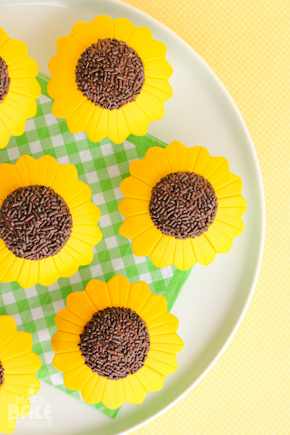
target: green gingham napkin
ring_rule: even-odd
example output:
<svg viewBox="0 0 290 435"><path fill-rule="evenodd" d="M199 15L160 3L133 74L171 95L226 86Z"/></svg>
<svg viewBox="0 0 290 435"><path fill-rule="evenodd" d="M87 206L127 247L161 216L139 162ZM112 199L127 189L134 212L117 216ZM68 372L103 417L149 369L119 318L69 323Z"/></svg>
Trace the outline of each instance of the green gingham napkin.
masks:
<svg viewBox="0 0 290 435"><path fill-rule="evenodd" d="M7 148L0 152L0 163L15 163L20 156L25 154L32 155L35 159L47 154L57 159L60 164L72 163L77 167L79 179L91 186L93 202L100 208L101 214L99 225L104 237L94 249L94 259L89 266L81 267L73 277L59 279L53 286L45 287L40 285L24 290L16 283L0 284L0 315L8 314L14 317L19 330L27 331L32 334L34 344L33 349L41 358L42 366L38 373L38 377L45 382L82 401L80 392L68 390L63 383L63 375L54 368L52 364L54 353L51 346L51 339L56 330L54 319L56 313L66 306L66 298L71 292L84 290L87 284L93 277L106 282L116 274L123 274L131 283L142 280L149 284L151 291L165 296L170 310L190 273L178 271L174 266L158 269L152 263L149 257L137 257L132 253L131 242L118 233L123 218L117 208L123 196L119 186L121 181L129 175L129 163L133 160L144 157L148 148L152 146L165 147L166 145L157 139L148 135L141 137L131 136L120 145L113 144L108 138L96 144L88 140L85 133L70 134L65 121L55 118L51 111L52 101L47 93L47 80L39 76L38 79L42 89L42 94L37 102L38 106L37 115L27 121L25 133L19 137L12 137ZM113 418L117 416L118 410L110 411L100 403L94 407Z"/></svg>

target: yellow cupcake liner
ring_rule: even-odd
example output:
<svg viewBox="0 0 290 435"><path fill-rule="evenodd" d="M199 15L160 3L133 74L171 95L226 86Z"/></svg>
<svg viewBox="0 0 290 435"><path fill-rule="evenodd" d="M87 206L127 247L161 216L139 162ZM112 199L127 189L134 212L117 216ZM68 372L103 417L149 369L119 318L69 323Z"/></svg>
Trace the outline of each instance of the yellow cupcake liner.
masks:
<svg viewBox="0 0 290 435"><path fill-rule="evenodd" d="M33 343L31 334L17 330L15 320L10 316L0 316L0 360L4 370L4 382L0 389L0 433L10 434L14 431L16 424L16 418L26 416L30 411L30 406L29 397L37 393L40 387L40 383L35 374L41 368L41 361L39 357L31 351Z"/></svg>
<svg viewBox="0 0 290 435"><path fill-rule="evenodd" d="M0 26L0 55L6 63L8 67L8 71L11 81L8 93L0 104L0 149L6 148L11 135L18 136L24 134L26 119L35 116L37 110L36 99L41 95L41 89L39 84L36 79L38 72L38 65L34 60L27 56L28 50L26 44L18 40L10 39L5 31Z"/></svg>
<svg viewBox="0 0 290 435"><path fill-rule="evenodd" d="M119 210L126 219L121 226L119 232L125 237L132 239L132 250L136 256L149 256L154 265L159 268L171 265L175 265L179 270L187 270L195 264L209 265L214 259L217 253L225 253L229 251L232 245L233 238L241 234L243 230L243 223L241 216L246 212L246 203L241 194L242 182L239 177L230 173L228 161L222 157L211 157L206 149L199 146L188 148L178 141L174 141L164 149L153 147L148 150L143 160L135 160L130 165L130 176L122 181L120 187L125 197L119 205ZM179 171L185 171L194 172L206 178L212 185L217 196L218 206L216 218L208 230L199 237L192 239L178 240L173 237L163 235L154 224L149 213L149 206L152 189L164 176Z"/></svg>
<svg viewBox="0 0 290 435"><path fill-rule="evenodd" d="M58 54L50 60L49 67L52 77L47 88L49 95L55 100L52 107L52 111L55 116L66 120L70 132L75 133L85 131L89 139L93 142L97 142L107 137L116 143L121 143L131 134L142 136L146 134L150 121L160 120L164 114L164 102L172 96L172 90L169 84L168 80L172 73L172 68L165 59L166 47L163 43L154 40L150 30L144 27L136 27L128 20L124 18L112 19L103 15L99 15L91 23L79 22L75 24L70 35L62 37L58 40L57 45ZM95 106L77 88L75 76L75 71L78 60L83 52L100 38L114 38L124 41L135 50L143 62L145 71L145 82L141 93L136 97L136 101L125 105L121 109L112 111Z"/></svg>
<svg viewBox="0 0 290 435"><path fill-rule="evenodd" d="M55 322L58 330L52 339L52 346L55 352L53 363L54 367L64 373L64 384L68 389L80 391L84 401L90 404L95 404L101 402L109 409L116 409L126 402L137 404L142 403L147 393L160 390L163 386L165 377L177 370L176 354L183 348L183 342L176 333L178 326L178 319L167 311L167 302L164 296L152 294L148 285L144 282L139 282L132 284L122 275L115 275L107 284L97 280L91 280L84 291L72 293L67 297L66 308L58 312L55 318ZM84 327L91 319L94 313L108 307L127 307L138 313L146 323L150 337L150 350L144 365L139 371L125 379L115 380L109 380L99 375L86 366L77 345L80 341L79 335L83 333Z"/></svg>
<svg viewBox="0 0 290 435"><path fill-rule="evenodd" d="M38 283L45 286L51 285L61 277L69 277L75 274L80 266L88 265L93 259L93 248L102 238L102 233L97 225L101 212L91 201L91 188L79 180L76 168L72 165L59 165L56 159L48 155L36 160L30 156L25 155L19 158L15 165L5 164L0 164L0 207L9 194L20 187L32 185L43 185L51 188L65 200L71 212L73 223L73 227L71 236L67 243L57 255L43 260L36 261L17 258L6 246L4 241L0 239L0 283L17 281L21 287L28 288Z"/></svg>

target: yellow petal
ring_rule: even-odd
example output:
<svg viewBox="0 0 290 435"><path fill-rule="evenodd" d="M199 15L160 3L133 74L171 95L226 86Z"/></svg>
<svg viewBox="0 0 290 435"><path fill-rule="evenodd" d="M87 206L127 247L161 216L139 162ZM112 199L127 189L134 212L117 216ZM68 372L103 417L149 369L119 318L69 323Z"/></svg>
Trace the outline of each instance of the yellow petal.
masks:
<svg viewBox="0 0 290 435"><path fill-rule="evenodd" d="M80 132L85 131L95 107L91 102L86 99L81 102L83 103L70 115L70 116L66 118L66 120L68 127L71 132L76 133Z"/></svg>
<svg viewBox="0 0 290 435"><path fill-rule="evenodd" d="M5 125L5 123L3 123L0 115L0 149L2 149L6 147L10 139L10 135L11 136L8 130Z"/></svg>
<svg viewBox="0 0 290 435"><path fill-rule="evenodd" d="M199 237L194 238L196 239L191 240L192 245L196 258L196 259L200 264L207 265L211 263L214 259L216 255L216 252L212 244L210 243L208 238L203 234Z"/></svg>
<svg viewBox="0 0 290 435"><path fill-rule="evenodd" d="M193 171L194 172L198 174L201 174L203 170L211 158L211 157L209 153L205 148L201 147L199 154L194 166Z"/></svg>
<svg viewBox="0 0 290 435"><path fill-rule="evenodd" d="M102 402L107 408L112 409L116 409L122 405L124 403L125 399L123 384L123 380L114 381L112 380L107 380L107 382L104 391L103 390Z"/></svg>
<svg viewBox="0 0 290 435"><path fill-rule="evenodd" d="M17 329L14 318L12 316L2 315L4 316L0 316L0 328L1 332L0 339L0 353L2 359L2 349L5 344L12 338L17 335Z"/></svg>
<svg viewBox="0 0 290 435"><path fill-rule="evenodd" d="M198 159L202 148L199 146L194 146L196 147L191 147L187 149L187 158L185 167L185 171L194 172L194 168Z"/></svg>
<svg viewBox="0 0 290 435"><path fill-rule="evenodd" d="M8 270L12 267L15 260L15 255L7 249L2 249L4 250L0 251L0 266L1 264L0 271L0 282L7 282L7 280L5 280L5 274L6 276Z"/></svg>
<svg viewBox="0 0 290 435"><path fill-rule="evenodd" d="M79 335L83 333L84 327L84 326L83 322L78 319L77 318L77 323L73 323L70 318L69 320L70 314L66 315L66 313L70 313L72 317L74 315L67 310L60 310L66 312L60 315L60 317L57 312L57 316L55 318L55 323L58 330L60 331L77 334ZM81 323L81 325L77 324L79 323Z"/></svg>
<svg viewBox="0 0 290 435"><path fill-rule="evenodd" d="M134 26L130 21L125 18L119 18L114 21L114 37L119 40L124 41L126 42L129 38L133 31L135 27Z"/></svg>
<svg viewBox="0 0 290 435"><path fill-rule="evenodd" d="M152 358L149 354L146 360L145 366L153 370L158 373L162 376L165 377L173 373L177 370L177 367L172 366L163 361L161 361L158 359Z"/></svg>
<svg viewBox="0 0 290 435"><path fill-rule="evenodd" d="M156 295L152 294L148 299L139 312L139 314L146 323L154 319L160 315L161 314L166 312L167 310L167 302L165 297L161 295Z"/></svg>
<svg viewBox="0 0 290 435"><path fill-rule="evenodd" d="M184 269L182 270L187 270L193 266L196 262L196 260L193 248L191 243L191 239L187 239L183 241L183 253L184 253L183 257L184 263L183 265Z"/></svg>
<svg viewBox="0 0 290 435"><path fill-rule="evenodd" d="M104 282L97 280L91 280L88 284L85 291L93 304L95 308L95 312L109 307L113 305L112 304L108 287L108 285Z"/></svg>
<svg viewBox="0 0 290 435"><path fill-rule="evenodd" d="M154 95L151 94L143 90L142 91L136 98L136 103L140 109L146 116L150 121L155 121L161 119L164 115L164 105L162 101Z"/></svg>
<svg viewBox="0 0 290 435"><path fill-rule="evenodd" d="M17 281L18 281L19 285L24 288L29 288L35 285L38 281L39 274L40 262L36 261L24 260L24 261L20 270Z"/></svg>
<svg viewBox="0 0 290 435"><path fill-rule="evenodd" d="M138 55L142 58L143 62L152 61L152 60L161 59L165 57L167 50L167 49L166 45L161 42L155 40L151 40L144 46L140 49Z"/></svg>
<svg viewBox="0 0 290 435"><path fill-rule="evenodd" d="M130 163L129 168L131 176L135 177L135 178L140 180L151 187L152 188L160 181L160 177L159 175L152 167L148 162L148 161L144 159L145 160L134 160L134 161Z"/></svg>
<svg viewBox="0 0 290 435"><path fill-rule="evenodd" d="M113 21L110 17L103 15L98 15L91 23L91 25L94 31L96 40L100 39L113 38L114 36L114 19Z"/></svg>
<svg viewBox="0 0 290 435"><path fill-rule="evenodd" d="M91 404L95 404L101 402L108 380L106 378L98 376L94 374L95 375L90 385L88 382L85 387L81 391L83 399L88 403Z"/></svg>
<svg viewBox="0 0 290 435"><path fill-rule="evenodd" d="M97 245L102 238L103 237L101 231L98 226L86 225L74 225L73 232L74 239L75 238L81 240L86 243L93 247Z"/></svg>
<svg viewBox="0 0 290 435"><path fill-rule="evenodd" d="M218 210L218 212L213 224L211 226L218 230L229 237L232 238L236 237L242 233L244 225L243 226L243 221L239 218L228 216L222 215Z"/></svg>
<svg viewBox="0 0 290 435"><path fill-rule="evenodd" d="M219 199L225 197L237 195L241 193L242 185L242 180L237 176L233 174L229 173L228 173L221 178L215 182L213 184L217 198Z"/></svg>
<svg viewBox="0 0 290 435"><path fill-rule="evenodd" d="M136 403L136 397L129 381L128 380L128 376L126 379L122 379L122 382L124 394L126 402L131 403Z"/></svg>
<svg viewBox="0 0 290 435"><path fill-rule="evenodd" d="M162 236L162 235L161 231L157 229L155 225L153 225L144 231L133 238L132 245L132 249L135 255L138 256L145 256L150 255L152 251Z"/></svg>
<svg viewBox="0 0 290 435"><path fill-rule="evenodd" d="M36 77L39 71L39 68L37 64L32 58L28 57L25 58L13 63L9 68L9 74L11 78L11 82L15 79L13 78L17 78L24 77L22 78L31 77Z"/></svg>
<svg viewBox="0 0 290 435"><path fill-rule="evenodd" d="M173 264L180 270L185 270L184 268L185 266L183 244L184 241L182 240L176 239L175 251L174 255Z"/></svg>
<svg viewBox="0 0 290 435"><path fill-rule="evenodd" d="M37 162L39 166L39 184L48 186L52 186L54 183L54 181L59 170L59 165L56 159L55 159L49 155L44 155L46 156L41 157Z"/></svg>
<svg viewBox="0 0 290 435"><path fill-rule="evenodd" d="M14 260L6 271L5 276L4 274L0 282L6 283L10 282L17 281L22 268L25 260L24 260L20 258L14 257ZM2 267L2 263L1 265L0 267Z"/></svg>
<svg viewBox="0 0 290 435"><path fill-rule="evenodd" d="M9 72L12 64L26 57L28 52L28 48L27 48L26 44L20 41L12 39L8 39L1 47L1 56L9 66Z"/></svg>
<svg viewBox="0 0 290 435"><path fill-rule="evenodd" d="M127 42L127 44L131 47L132 47L138 54L140 49L146 45L149 41L153 39L152 33L151 32L149 28L145 27L136 27L130 36Z"/></svg>
<svg viewBox="0 0 290 435"><path fill-rule="evenodd" d="M150 201L140 200L138 199L124 198L119 205L118 209L121 214L125 217L127 217L144 214L144 213L148 213Z"/></svg>
<svg viewBox="0 0 290 435"><path fill-rule="evenodd" d="M75 334L71 334L60 331L57 331L53 336L51 342L52 347L56 354L75 352L79 350L77 346L80 340L79 336Z"/></svg>
<svg viewBox="0 0 290 435"><path fill-rule="evenodd" d="M160 178L160 179L172 172L172 170L167 158L167 155L163 149L158 147L152 147L146 152L145 159L155 171L159 174Z"/></svg>
<svg viewBox="0 0 290 435"><path fill-rule="evenodd" d="M169 144L165 150L165 153L167 157L171 171L172 172L185 171L187 159L187 149L182 143L177 141L174 141Z"/></svg>
<svg viewBox="0 0 290 435"><path fill-rule="evenodd" d="M145 112L143 108L139 107L136 101L123 106L122 110L130 131L132 135L133 134L137 136L144 136L147 132L150 120L150 115Z"/></svg>
<svg viewBox="0 0 290 435"><path fill-rule="evenodd" d="M120 187L124 195L124 196L135 199L147 200L151 200L151 195L152 187L142 181L137 179L137 178L131 176L126 178L121 182Z"/></svg>
<svg viewBox="0 0 290 435"><path fill-rule="evenodd" d="M175 333L169 333L167 334L163 334L150 336L150 349L165 352L171 353L175 354L181 351L184 345L182 341L179 336ZM146 366L146 361L145 364Z"/></svg>
<svg viewBox="0 0 290 435"><path fill-rule="evenodd" d="M139 381L140 381L144 388L147 392L159 391L163 386L164 382L164 377L150 368L146 366L146 361L144 367L137 372L134 376L136 376Z"/></svg>
<svg viewBox="0 0 290 435"><path fill-rule="evenodd" d="M84 51L84 46L81 44L74 38L70 35L69 36L65 36L61 37L57 40L57 52L65 55L70 56L77 62L79 58Z"/></svg>
<svg viewBox="0 0 290 435"><path fill-rule="evenodd" d="M89 138L95 142L97 142L103 139L108 136L108 130L109 114L109 110L102 109L99 107L95 107L97 108L93 111L94 116L92 116L94 122L96 116L98 118L97 119L93 136ZM90 121L86 130L91 131Z"/></svg>
<svg viewBox="0 0 290 435"><path fill-rule="evenodd" d="M179 321L178 320L175 316L171 314L166 311L167 312L162 312L157 316L153 317L150 319L146 321L147 326L150 333L150 335L154 335L164 333L172 332L176 332L178 328Z"/></svg>
<svg viewBox="0 0 290 435"><path fill-rule="evenodd" d="M169 365L174 368L177 369L177 360L175 355L164 352L154 350L150 350L148 353L148 357L149 356L168 365Z"/></svg>
<svg viewBox="0 0 290 435"><path fill-rule="evenodd" d="M51 73L53 77L63 77L66 82L67 83L71 83L72 80L75 81L75 68L74 68L70 65L62 64L62 54L57 54L51 59L50 60L48 66ZM49 81L47 88L49 95L52 96L51 93L50 83ZM62 93L66 93L66 89L64 85L64 92Z"/></svg>
<svg viewBox="0 0 290 435"><path fill-rule="evenodd" d="M96 310L91 300L86 292L75 292L70 294L69 294L67 298L66 305L67 309L78 316L80 318L86 323L91 320L92 317Z"/></svg>
<svg viewBox="0 0 290 435"><path fill-rule="evenodd" d="M84 266L89 264L92 262L94 255L92 246L85 243L71 236L69 240L63 249L63 251L65 250L67 254L69 254L80 266Z"/></svg>
<svg viewBox="0 0 290 435"><path fill-rule="evenodd" d="M111 303L113 307L117 307L122 306L120 303L121 295L123 291L128 295L130 288L130 284L128 280L124 277L121 275L115 275L108 283L108 288L110 296Z"/></svg>
<svg viewBox="0 0 290 435"><path fill-rule="evenodd" d="M219 253L224 253L228 252L231 248L232 244L232 239L215 228L212 224L205 236L213 247L216 252Z"/></svg>
<svg viewBox="0 0 290 435"><path fill-rule="evenodd" d="M52 112L55 116L59 118L63 118L67 119L74 113L83 102L87 100L79 90L76 89L62 95L53 102L52 108Z"/></svg>
<svg viewBox="0 0 290 435"><path fill-rule="evenodd" d="M132 239L134 238L149 228L154 226L154 225L150 217L149 213L148 213L144 215L133 216L126 219L122 224L119 230L119 233L125 237Z"/></svg>
<svg viewBox="0 0 290 435"><path fill-rule="evenodd" d="M162 268L160 267L165 267L170 265L173 264L174 257L176 245L176 239L168 236L162 235L162 236L151 253L150 256L152 263L157 267Z"/></svg>
<svg viewBox="0 0 290 435"><path fill-rule="evenodd" d="M33 352L30 351L26 353L19 356L16 356L9 359L1 357L2 362L5 367L5 374L34 374L40 369L41 365L41 361L39 357Z"/></svg>
<svg viewBox="0 0 290 435"><path fill-rule="evenodd" d="M0 47L2 47L6 40L7 41L9 39L8 35L4 30L4 29L0 27Z"/></svg>
<svg viewBox="0 0 290 435"><path fill-rule="evenodd" d="M143 60L145 72L145 79L148 77L158 78L166 80L168 80L170 76L171 76L173 71L172 68L168 62L163 58L164 59L147 60Z"/></svg>
<svg viewBox="0 0 290 435"><path fill-rule="evenodd" d="M108 119L108 136L114 143L118 144L124 141L130 133L124 114L123 110L112 110L114 111L109 111L107 117L108 115L107 121Z"/></svg>
<svg viewBox="0 0 290 435"><path fill-rule="evenodd" d="M144 306L151 295L151 292L149 287L146 283L142 282L139 282L131 284L131 289L129 297L127 304L127 307L132 309L132 310L137 312L137 314L139 314Z"/></svg>
<svg viewBox="0 0 290 435"><path fill-rule="evenodd" d="M24 116L10 105L8 105L7 101L4 101L0 106L0 119L5 126L7 130L11 135L18 136L22 134L23 134L25 127L25 122L26 120Z"/></svg>
<svg viewBox="0 0 290 435"><path fill-rule="evenodd" d="M64 353L56 354L53 360L53 366L58 370L64 373L73 370L78 367L84 365L84 360L81 356L81 352L78 350L79 351Z"/></svg>
<svg viewBox="0 0 290 435"><path fill-rule="evenodd" d="M68 165L60 165L51 186L60 196L64 197L64 194L66 191L77 183L78 179L78 175L77 170L75 166L70 164L66 164ZM48 163L47 159L43 159L43 165L42 169L44 169L45 165L45 161L46 162L47 165ZM42 160L41 158L39 161Z"/></svg>
<svg viewBox="0 0 290 435"><path fill-rule="evenodd" d="M8 105L10 105L15 110L19 112L26 118L32 117L36 115L37 110L37 106L35 101L33 98L13 92L11 88L10 90L6 100Z"/></svg>
<svg viewBox="0 0 290 435"><path fill-rule="evenodd" d="M226 159L222 157L211 157L206 165L202 171L201 175L210 181L210 183L214 183L216 181L224 175L229 172L229 165Z"/></svg>
<svg viewBox="0 0 290 435"><path fill-rule="evenodd" d="M75 314L70 311L66 308L57 312L56 316L55 317L55 322L58 322L58 324L62 325L61 320L62 320L65 322L69 322L81 327L83 329L86 323L86 321L80 318Z"/></svg>
<svg viewBox="0 0 290 435"><path fill-rule="evenodd" d="M144 400L146 396L147 392L147 391L142 384L139 379L134 375L130 375L132 376L128 376L127 380L130 385L132 390L134 393L135 399L136 399L134 403L139 404L141 404Z"/></svg>
<svg viewBox="0 0 290 435"><path fill-rule="evenodd" d="M83 367L81 366L75 368L70 371L65 373L64 376L64 383L66 387L72 390L81 390L84 385L88 382L94 377L94 373L87 366L83 364Z"/></svg>
<svg viewBox="0 0 290 435"><path fill-rule="evenodd" d="M22 182L17 171L16 166L9 164L1 164L0 167L1 172L0 187L0 202L4 201L8 195L18 188L22 186Z"/></svg>
<svg viewBox="0 0 290 435"><path fill-rule="evenodd" d="M171 98L173 92L171 87L167 80L165 80L154 78L150 78L148 77L145 82L142 90L154 96L164 102Z"/></svg>
<svg viewBox="0 0 290 435"><path fill-rule="evenodd" d="M31 77L22 78L24 77L18 77L20 78L14 78L13 81L10 86L10 91L33 98L35 100L39 97L41 93L41 89L39 84L36 79L37 78Z"/></svg>

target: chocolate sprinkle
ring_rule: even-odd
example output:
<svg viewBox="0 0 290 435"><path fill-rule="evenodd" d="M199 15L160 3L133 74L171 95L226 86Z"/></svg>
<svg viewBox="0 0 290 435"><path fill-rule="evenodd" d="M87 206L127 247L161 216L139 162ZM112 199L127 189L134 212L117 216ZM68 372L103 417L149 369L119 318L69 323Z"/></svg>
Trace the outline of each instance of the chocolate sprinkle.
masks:
<svg viewBox="0 0 290 435"><path fill-rule="evenodd" d="M135 98L141 91L145 82L143 62L134 49L128 46L125 42L114 39L106 38L108 39L100 39L84 51L78 61L75 72L76 76L77 87L89 101L102 108L110 110L119 109L128 103L135 101Z"/></svg>
<svg viewBox="0 0 290 435"><path fill-rule="evenodd" d="M0 211L0 237L5 243L8 249L17 257L29 260L41 260L58 254L63 247L68 241L71 235L73 222L70 211L65 201L53 189L43 186L34 185L26 187L20 188L11 193L4 201Z"/></svg>
<svg viewBox="0 0 290 435"><path fill-rule="evenodd" d="M4 369L1 362L0 360L0 389L3 384L4 382Z"/></svg>
<svg viewBox="0 0 290 435"><path fill-rule="evenodd" d="M138 314L129 308L113 307L109 307L94 314L91 320L85 325L83 334L79 335L81 340L78 346L82 352L82 356L85 360L86 365L99 375L112 380L125 379L129 374L133 374L141 369L147 357L147 354L150 348L150 342L149 333L146 324Z"/></svg>
<svg viewBox="0 0 290 435"><path fill-rule="evenodd" d="M174 237L180 239L194 238L201 235L208 230L209 226L213 223L217 210L217 200L215 192L211 184L203 176L189 172L176 172L168 175L160 180L152 190L152 194L149 209L151 218L156 227L165 235Z"/></svg>
<svg viewBox="0 0 290 435"><path fill-rule="evenodd" d="M8 73L8 67L6 63L0 55L0 103L3 101L4 97L8 94L10 82L11 81L9 76Z"/></svg>

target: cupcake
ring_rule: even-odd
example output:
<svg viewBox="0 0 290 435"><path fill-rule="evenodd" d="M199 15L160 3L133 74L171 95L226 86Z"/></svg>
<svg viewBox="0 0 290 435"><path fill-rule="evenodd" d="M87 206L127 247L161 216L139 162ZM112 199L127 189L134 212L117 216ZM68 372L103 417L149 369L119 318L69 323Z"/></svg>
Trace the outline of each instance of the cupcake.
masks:
<svg viewBox="0 0 290 435"><path fill-rule="evenodd" d="M93 247L102 239L102 234L97 225L100 215L100 211L91 201L91 192L90 187L78 180L77 169L72 165L61 166L53 157L46 155L37 160L29 156L21 156L15 165L5 164L0 164L0 282L4 283L16 281L25 289L38 283L42 285L49 286L61 277L69 277L75 274L80 266L88 265L93 260Z"/></svg>
<svg viewBox="0 0 290 435"><path fill-rule="evenodd" d="M172 69L165 59L166 47L163 43L154 40L150 30L144 27L135 27L131 22L124 18L113 19L102 15L95 18L91 23L79 22L75 24L70 35L62 37L58 40L57 45L58 54L50 60L49 67L52 77L48 85L48 93L55 100L52 107L52 111L55 116L66 120L70 132L75 133L85 131L89 139L93 142L97 142L107 137L115 143L121 143L131 134L142 136L146 134L150 121L160 120L164 114L164 102L173 95L168 80L172 73Z"/></svg>
<svg viewBox="0 0 290 435"><path fill-rule="evenodd" d="M0 26L0 149L6 148L11 135L18 136L24 134L26 119L35 116L37 110L36 99L40 96L41 90L36 78L38 71L38 66L34 60L27 56L28 50L26 44L18 40L10 39L4 30Z"/></svg>
<svg viewBox="0 0 290 435"><path fill-rule="evenodd" d="M39 357L31 351L33 343L31 334L17 330L14 318L10 316L0 316L0 412L0 433L10 434L14 431L16 424L16 418L23 417L29 413L30 409L29 397L35 394L39 391L40 385L39 381L34 374L41 368L41 361Z"/></svg>
<svg viewBox="0 0 290 435"><path fill-rule="evenodd" d="M239 177L229 172L229 165L226 159L221 157L211 157L205 148L198 146L187 149L182 143L174 141L164 149L153 147L148 150L144 160L133 161L130 165L130 176L122 181L120 187L125 197L119 205L119 210L126 219L121 226L119 231L122 236L132 239L132 250L136 256L149 256L156 267L163 267L174 264L179 270L187 270L197 262L203 265L208 265L213 261L217 253L225 253L229 251L232 245L233 238L241 234L243 229L243 222L241 217L246 210L246 203L241 194L242 182Z"/></svg>
<svg viewBox="0 0 290 435"><path fill-rule="evenodd" d="M84 401L90 404L103 403L108 409L116 409L125 402L141 404L148 392L161 390L166 376L176 371L177 367L176 355L183 347L183 343L176 333L178 326L178 319L167 311L167 303L165 297L152 294L148 285L142 281L132 284L121 275L116 275L107 284L101 281L91 280L84 291L72 293L67 298L66 308L58 312L54 320L58 330L52 339L52 346L55 352L53 363L54 367L64 373L64 384L68 389L80 391Z"/></svg>

